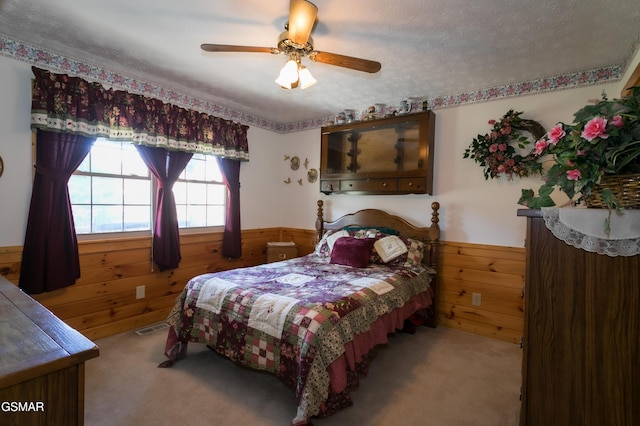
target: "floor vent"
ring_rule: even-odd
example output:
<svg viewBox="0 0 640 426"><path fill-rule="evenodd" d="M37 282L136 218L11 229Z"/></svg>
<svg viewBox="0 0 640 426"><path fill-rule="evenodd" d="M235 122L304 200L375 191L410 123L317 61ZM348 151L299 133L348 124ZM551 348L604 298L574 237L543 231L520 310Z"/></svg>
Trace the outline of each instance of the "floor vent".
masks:
<svg viewBox="0 0 640 426"><path fill-rule="evenodd" d="M157 331L163 330L168 328L170 326L166 323L158 323L135 331L136 334L140 335L140 336L149 334L154 332Z"/></svg>

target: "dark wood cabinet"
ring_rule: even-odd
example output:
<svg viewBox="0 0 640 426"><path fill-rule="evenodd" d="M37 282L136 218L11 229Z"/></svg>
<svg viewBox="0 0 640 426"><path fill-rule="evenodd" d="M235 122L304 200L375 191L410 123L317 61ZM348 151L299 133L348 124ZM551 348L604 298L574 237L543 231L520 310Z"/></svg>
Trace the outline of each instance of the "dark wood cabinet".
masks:
<svg viewBox="0 0 640 426"><path fill-rule="evenodd" d="M433 194L433 162L435 115L431 110L418 113L403 115L322 128L320 179L320 190L324 193L393 194Z"/></svg>
<svg viewBox="0 0 640 426"><path fill-rule="evenodd" d="M611 257L585 251L571 246L557 238L549 231L539 210L520 210L517 215L527 217L525 290L524 296L523 377L520 425L632 426L640 423L640 255Z"/></svg>
<svg viewBox="0 0 640 426"><path fill-rule="evenodd" d="M98 346L67 325L9 281L0 276L0 425L28 425L67 426L84 424L84 362L99 355Z"/></svg>

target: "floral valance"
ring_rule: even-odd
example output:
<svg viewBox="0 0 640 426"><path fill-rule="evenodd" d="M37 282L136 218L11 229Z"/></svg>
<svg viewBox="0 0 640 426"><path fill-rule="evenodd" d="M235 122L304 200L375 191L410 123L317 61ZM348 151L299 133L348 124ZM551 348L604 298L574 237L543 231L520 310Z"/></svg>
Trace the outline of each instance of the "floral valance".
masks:
<svg viewBox="0 0 640 426"><path fill-rule="evenodd" d="M104 88L101 84L88 82L78 77L52 73L32 66L35 79L32 94L31 128L59 132L64 132L120 140L127 140L137 144L190 152L214 155L244 161L249 161L247 134L248 126L193 110L189 110L151 98L140 95Z"/></svg>

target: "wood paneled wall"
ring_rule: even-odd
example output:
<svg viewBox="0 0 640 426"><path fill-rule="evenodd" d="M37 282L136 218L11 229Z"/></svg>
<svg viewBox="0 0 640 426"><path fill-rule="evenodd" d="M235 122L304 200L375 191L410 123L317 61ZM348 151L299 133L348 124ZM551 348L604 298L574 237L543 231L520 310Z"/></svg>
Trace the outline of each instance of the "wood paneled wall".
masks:
<svg viewBox="0 0 640 426"><path fill-rule="evenodd" d="M106 240L84 241L79 243L81 277L74 285L59 290L32 296L56 315L90 339L97 339L165 320L176 298L188 280L195 275L264 263L266 258L266 243L270 241L293 241L297 243L301 254L308 254L314 249L315 231L293 230L276 228L242 231L243 255L238 259L228 259L221 256L222 232L187 234L181 236L181 251L182 259L178 268L162 272L152 269L151 254L151 238L145 237ZM0 273L15 284L19 282L19 277L22 247L0 247ZM145 286L145 298L136 299L137 286Z"/></svg>
<svg viewBox="0 0 640 426"><path fill-rule="evenodd" d="M439 324L469 332L515 343L520 343L523 333L523 299L525 260L525 248L519 248L462 243L444 242L440 250L439 291ZM477 306L472 304L472 293L480 294L481 305Z"/></svg>
<svg viewBox="0 0 640 426"><path fill-rule="evenodd" d="M168 314L177 296L190 278L198 274L260 264L265 262L267 241L295 241L301 256L312 252L316 241L315 231L289 228L268 228L243 231L243 256L239 259L227 259L221 256L222 232L216 232L181 235L182 260L178 269L162 272L152 269L149 237L79 242L82 277L72 286L33 297L70 325L93 340L163 321ZM521 291L523 287L524 267L524 249L461 243L443 242L441 250L439 288L439 324L477 334L517 343L522 335L523 323ZM18 284L22 247L0 247L0 274ZM471 302L472 293L481 293L481 306L474 306ZM145 299L136 299L137 286L145 286Z"/></svg>

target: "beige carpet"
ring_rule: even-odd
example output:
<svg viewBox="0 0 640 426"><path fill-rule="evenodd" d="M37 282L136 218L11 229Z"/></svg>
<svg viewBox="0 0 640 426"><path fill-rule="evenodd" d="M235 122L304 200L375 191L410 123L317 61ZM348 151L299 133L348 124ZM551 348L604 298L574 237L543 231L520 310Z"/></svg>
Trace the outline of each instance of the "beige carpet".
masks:
<svg viewBox="0 0 640 426"><path fill-rule="evenodd" d="M236 366L199 344L190 344L187 358L168 369L156 368L164 359L163 352L166 329L141 336L131 332L97 340L101 356L86 363L85 424L90 426L195 425L288 425L295 415L296 407L293 392L272 376ZM415 335L399 334L391 336L389 345L382 346L372 364L368 375L360 381L360 388L352 394L355 405L325 419L313 419L314 426L341 425L513 426L518 425L521 357L521 350L517 345L474 335L443 327L435 329L420 327Z"/></svg>

